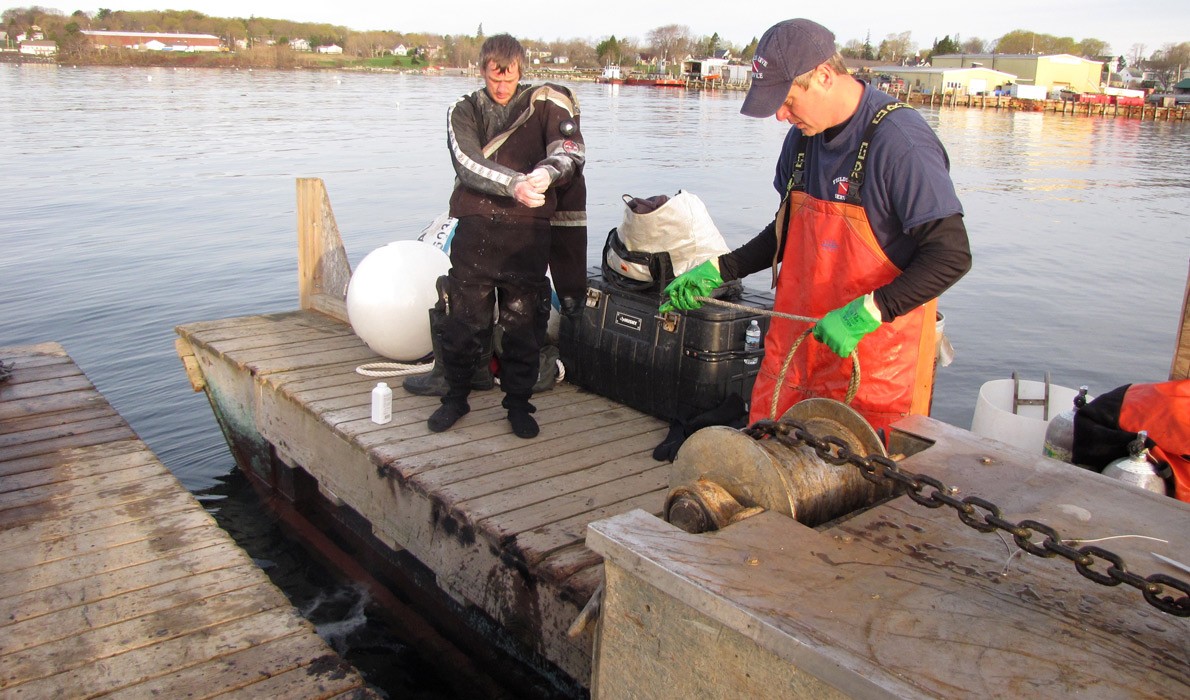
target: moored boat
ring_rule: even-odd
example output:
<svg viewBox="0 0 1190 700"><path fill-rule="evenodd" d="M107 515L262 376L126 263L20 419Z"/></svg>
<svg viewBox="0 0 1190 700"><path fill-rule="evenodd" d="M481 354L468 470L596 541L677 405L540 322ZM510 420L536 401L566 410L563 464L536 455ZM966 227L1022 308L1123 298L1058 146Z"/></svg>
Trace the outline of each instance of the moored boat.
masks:
<svg viewBox="0 0 1190 700"><path fill-rule="evenodd" d="M625 81L622 75L622 71L619 65L609 64L603 68L601 73L596 79L596 83L615 84L623 84Z"/></svg>

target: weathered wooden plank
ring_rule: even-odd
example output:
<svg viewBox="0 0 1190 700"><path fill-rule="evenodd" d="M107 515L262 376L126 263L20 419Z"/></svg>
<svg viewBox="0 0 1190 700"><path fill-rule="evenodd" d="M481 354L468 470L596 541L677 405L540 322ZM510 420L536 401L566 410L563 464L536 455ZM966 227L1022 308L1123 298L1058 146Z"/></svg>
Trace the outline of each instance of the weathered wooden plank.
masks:
<svg viewBox="0 0 1190 700"><path fill-rule="evenodd" d="M136 439L136 434L125 424L114 427L96 430L70 435L64 435L56 438L5 448L4 452L5 460L12 460L70 450L95 446L118 441Z"/></svg>
<svg viewBox="0 0 1190 700"><path fill-rule="evenodd" d="M299 396L306 391L312 391L324 388L337 388L347 385L355 386L361 383L371 383L384 380L394 387L394 394L401 385L403 377L376 378L358 374L355 370L361 363L352 361L310 369L297 370L290 372L277 372L269 375L263 379L269 386L294 396Z"/></svg>
<svg viewBox="0 0 1190 700"><path fill-rule="evenodd" d="M206 605L205 600L235 592L267 585L267 578L249 561L236 567L215 570L120 594L115 596L29 618L0 627L0 656L44 644L64 640L89 631L148 616L175 608Z"/></svg>
<svg viewBox="0 0 1190 700"><path fill-rule="evenodd" d="M359 442L373 454L373 458L388 464L399 471L404 479L438 466L498 453L507 450L515 450L526 463L543 459L563 447L574 436L590 430L599 430L636 418L633 414L619 408L591 413L581 404L564 404L540 410L537 415L541 430L539 437L531 441L525 441L511 434L505 419L505 410L498 408L478 411L475 418L468 414L448 432L407 438L395 443L378 439L385 433L379 432L360 437ZM540 403L544 405L548 400L543 398Z"/></svg>
<svg viewBox="0 0 1190 700"><path fill-rule="evenodd" d="M10 346L10 348L0 348L0 359L18 369L22 367L39 367L44 364L56 364L61 363L63 357L68 357L67 352L60 343L42 343L35 345L26 345Z"/></svg>
<svg viewBox="0 0 1190 700"><path fill-rule="evenodd" d="M227 691L248 688L254 684L295 668L307 668L326 655L326 646L315 637L307 634L293 634L264 642L247 649L216 657L209 661L185 668L176 672L121 689L119 695L123 697L154 698L176 698L185 697L192 700L206 699ZM308 698L316 696L308 692L300 695ZM262 694L257 698L279 697ZM358 697L369 697L361 693Z"/></svg>
<svg viewBox="0 0 1190 700"><path fill-rule="evenodd" d="M77 478L99 476L105 473L118 471L129 468L156 465L160 471L160 464L152 453L142 449L111 456L104 459L80 461L67 465L58 464L35 470L27 470L9 475L0 482L0 494L69 481Z"/></svg>
<svg viewBox="0 0 1190 700"><path fill-rule="evenodd" d="M65 393L31 397L26 399L6 401L0 398L0 421L4 422L44 413L51 413L93 404L107 405L106 400L96 391L91 389L86 391L81 390Z"/></svg>
<svg viewBox="0 0 1190 700"><path fill-rule="evenodd" d="M0 402L7 402L68 392L94 389L85 375L79 373L61 377L22 383L18 382L6 382L0 385Z"/></svg>
<svg viewBox="0 0 1190 700"><path fill-rule="evenodd" d="M244 553L227 538L216 538L193 546L175 548L168 558L157 558L122 568L102 571L81 578L59 581L50 586L25 590L16 585L0 592L0 608L10 611L7 617L0 617L0 623L13 623L77 606L84 606L124 593L134 593L149 587L210 572L239 566L249 561Z"/></svg>
<svg viewBox="0 0 1190 700"><path fill-rule="evenodd" d="M252 336L223 341L218 346L221 351L241 357L247 364L292 355L300 355L315 351L321 351L363 347L363 343L349 329L338 325L332 333L326 329L301 326L278 333L275 329Z"/></svg>
<svg viewBox="0 0 1190 700"><path fill-rule="evenodd" d="M318 178L300 178L297 182L297 199L299 252L298 259L300 308L317 310L343 321L347 320L345 298L351 270L324 183Z"/></svg>
<svg viewBox="0 0 1190 700"><path fill-rule="evenodd" d="M17 526L4 528L0 543L0 557L4 556L5 550L36 546L40 543L71 537L78 538L86 533L123 525L147 518L165 517L181 511L193 510L197 504L189 493L175 490L171 493L167 491L144 502L138 507L108 507L94 509L79 513L61 514L57 517L31 520Z"/></svg>
<svg viewBox="0 0 1190 700"><path fill-rule="evenodd" d="M78 466L85 469L87 465L130 454L146 452L144 443L135 438L119 441L103 443L72 449L66 449L46 454L39 454L13 459L7 459L7 455L0 455L0 476L8 476L29 472L60 469L68 470Z"/></svg>
<svg viewBox="0 0 1190 700"><path fill-rule="evenodd" d="M115 410L105 403L94 402L87 405L79 406L56 412L41 412L21 417L14 417L0 421L0 440L31 441L30 436L36 439L35 434L30 432L50 428L60 428L65 425L101 418L119 418Z"/></svg>
<svg viewBox="0 0 1190 700"><path fill-rule="evenodd" d="M94 432L109 431L128 427L123 418L113 411L103 411L100 416L43 426L0 435L0 449L8 453L9 448L27 447L79 436Z"/></svg>
<svg viewBox="0 0 1190 700"><path fill-rule="evenodd" d="M161 515L152 519L144 518L121 523L117 526L87 532L85 536L42 540L37 547L8 551L6 555L5 570L11 572L32 568L98 551L136 542L165 540L181 536L185 531L213 527L212 517L200 509L191 508L178 512Z"/></svg>
<svg viewBox="0 0 1190 700"><path fill-rule="evenodd" d="M283 355L276 357L252 360L244 363L244 367L254 374L262 376L275 372L311 367L316 367L330 363L341 363L355 361L366 363L385 360L365 346L349 343L347 347L330 349L326 349L322 352L313 352L295 355Z"/></svg>
<svg viewBox="0 0 1190 700"><path fill-rule="evenodd" d="M6 385L10 386L79 376L84 373L68 358L53 356L51 357L43 357L41 363L31 359L22 361L18 365L14 363L14 368L12 373L6 381Z"/></svg>
<svg viewBox="0 0 1190 700"><path fill-rule="evenodd" d="M287 671L249 686L212 697L224 700L253 700L263 697L288 697L296 692L307 693L317 693L315 697L324 698L334 697L349 691L353 686L349 684L341 669L346 664L337 658L329 658L324 661L320 660L305 667Z"/></svg>
<svg viewBox="0 0 1190 700"><path fill-rule="evenodd" d="M595 499L590 510L582 514L549 524L531 531L521 532L515 536L513 548L517 555L530 566L535 566L555 551L584 540L587 527L593 522L636 509L643 509L652 514L661 514L669 487L624 500L607 501ZM617 498L615 492L607 494L607 498Z"/></svg>
<svg viewBox="0 0 1190 700"><path fill-rule="evenodd" d="M204 661L299 633L310 633L309 624L286 605L252 613L250 605L244 607L245 616L220 624L191 630L186 634L174 634L170 627L153 627L151 622L138 631L142 644L119 654L95 655L99 647L42 649L42 657L22 659L19 668L0 658L0 687L30 697L60 697L61 689L86 688L90 695L109 693L141 681L190 667ZM95 633L95 644L105 643L115 630L108 628ZM88 663L70 663L71 659L85 656ZM68 665L56 666L56 661Z"/></svg>
<svg viewBox="0 0 1190 700"><path fill-rule="evenodd" d="M236 621L270 610L280 609L291 615L296 615L276 589L258 585L251 588L227 592L220 597L217 606L197 602L193 605L166 609L109 625L88 630L67 638L0 656L0 688L6 688L23 682L61 673L162 642L187 638L193 633L228 622Z"/></svg>
<svg viewBox="0 0 1190 700"><path fill-rule="evenodd" d="M372 378L356 374L351 381L342 381L332 386L328 385L315 388L308 388L295 391L286 386L286 392L296 401L309 407L312 412L322 414L348 407L370 406L370 392L377 382L384 381L393 389L393 409L398 412L409 408L430 406L440 404L440 397L432 396L418 396L407 394L401 387L400 382L401 378ZM479 398L478 392L474 397Z"/></svg>
<svg viewBox="0 0 1190 700"><path fill-rule="evenodd" d="M226 533L208 528L196 528L168 534L167 538L140 540L109 549L47 563L43 566L11 572L0 572L0 598L10 597L29 591L57 586L66 581L73 581L98 575L105 572L169 558L173 551L194 549L225 541Z"/></svg>
<svg viewBox="0 0 1190 700"><path fill-rule="evenodd" d="M290 331L297 331L305 328L326 329L330 332L335 332L344 325L316 314L308 314L297 310L276 313L246 316L190 323L176 327L178 334L187 337L201 334L205 345L217 352L219 343L226 340Z"/></svg>
<svg viewBox="0 0 1190 700"><path fill-rule="evenodd" d="M104 502L93 500L73 501L52 498L0 511L0 533L44 520L66 519L103 508L121 510L131 515L141 516L152 511L153 500L167 497L178 490L179 486L175 478L165 472L140 483L132 482L117 485L111 491L103 492Z"/></svg>
<svg viewBox="0 0 1190 700"><path fill-rule="evenodd" d="M440 397L410 395L400 389L394 389L392 421L380 426L370 422L370 393L372 385L366 385L356 393L336 398L319 400L304 405L324 422L350 437L358 437L370 432L389 431L396 427L410 426L415 430L408 435L425 435L425 422L441 402ZM475 392L467 398L472 411L468 415L470 422L481 422L486 418L493 421L504 394L498 391ZM507 412L499 412L499 418L503 419Z"/></svg>
<svg viewBox="0 0 1190 700"><path fill-rule="evenodd" d="M594 519L588 515L593 506L608 505L630 500L639 496L668 490L669 465L656 463L648 455L641 455L630 469L639 470L615 479L605 480L581 490L569 492L516 509L505 511L482 521L481 528L501 541L527 531L540 532L548 526L578 519L583 522L572 530L574 540L583 540L586 523ZM657 513L664 502L663 496L658 503Z"/></svg>
<svg viewBox="0 0 1190 700"><path fill-rule="evenodd" d="M524 506L657 465L650 455L642 456L645 451L651 452L662 436L645 422L625 421L598 432L576 434L561 451L532 464L506 453L440 467L416 476L415 480L422 488L435 493L469 513L471 518L480 519L510 509Z"/></svg>
<svg viewBox="0 0 1190 700"><path fill-rule="evenodd" d="M300 311L287 311L268 314L262 314L187 322L183 325L175 326L175 332L179 335L185 337L196 334L202 335L208 345L215 343L226 337L239 337L234 335L238 329L249 329L255 327L275 326L291 319L305 317ZM239 332L239 335L248 335L251 331Z"/></svg>
<svg viewBox="0 0 1190 700"><path fill-rule="evenodd" d="M101 495L114 495L114 489L131 486L129 490L120 492L125 500L132 500L149 488L174 479L171 475L164 471L159 463L150 462L110 471L13 491L0 493L0 527L7 526L12 522L5 512L11 509L22 509L32 505L54 500L87 503L86 495L108 492ZM106 505L100 498L89 501L92 507L102 507Z"/></svg>
<svg viewBox="0 0 1190 700"><path fill-rule="evenodd" d="M286 671L248 686L211 697L226 700L256 700L260 698L282 698L291 696L296 693L309 694L315 697L327 698L347 691L354 687L352 680L346 672L350 667L339 658L327 656L306 666Z"/></svg>

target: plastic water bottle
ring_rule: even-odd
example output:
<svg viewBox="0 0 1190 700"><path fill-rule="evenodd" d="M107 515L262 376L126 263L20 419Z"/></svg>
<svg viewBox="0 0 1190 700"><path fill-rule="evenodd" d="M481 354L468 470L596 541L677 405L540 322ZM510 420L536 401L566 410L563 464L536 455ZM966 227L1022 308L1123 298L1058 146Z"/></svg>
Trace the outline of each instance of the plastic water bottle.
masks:
<svg viewBox="0 0 1190 700"><path fill-rule="evenodd" d="M371 418L372 422L379 424L384 424L391 421L392 411L392 389L384 382L378 382L376 386L372 391Z"/></svg>
<svg viewBox="0 0 1190 700"><path fill-rule="evenodd" d="M761 330L757 320L753 319L746 330L744 346L746 353L751 353L760 349L761 343ZM745 365L756 365L759 361L759 357L751 356L744 359Z"/></svg>

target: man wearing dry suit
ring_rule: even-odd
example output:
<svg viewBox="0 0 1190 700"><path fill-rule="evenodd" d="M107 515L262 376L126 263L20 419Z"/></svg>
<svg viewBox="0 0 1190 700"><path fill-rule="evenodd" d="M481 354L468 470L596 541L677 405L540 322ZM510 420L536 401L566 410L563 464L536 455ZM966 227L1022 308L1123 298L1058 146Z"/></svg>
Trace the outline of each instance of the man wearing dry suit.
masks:
<svg viewBox="0 0 1190 700"><path fill-rule="evenodd" d="M948 156L937 137L917 112L848 73L830 31L807 19L778 22L763 35L755 53L751 86L740 112L759 119L773 116L792 125L779 156L774 184L782 199L775 220L749 242L678 277L665 289L671 297L661 310L698 308L698 299L723 283L769 267L774 273L776 311L819 319L811 331L817 342L802 342L782 383L777 380L788 351L810 325L774 317L764 341L766 352L752 395L749 422L770 417L776 395L776 418L796 402L816 396L844 400L851 380L851 351L857 351L863 377L851 406L879 430L907 413L927 414L933 383L937 297L970 270L971 256L960 204L950 178Z"/></svg>
<svg viewBox="0 0 1190 700"><path fill-rule="evenodd" d="M441 321L434 329L442 348L442 361L448 388L440 406L428 419L428 428L437 433L448 429L469 412L468 395L485 347L490 347L495 305L503 332L500 358L503 404L514 433L521 438L534 438L539 431L530 397L538 376L539 352L545 338L552 296L546 270L552 263L554 280L566 313L576 306L585 286L585 186L582 175L586 151L579 128L579 110L576 98L567 88L549 84L534 87L519 82L526 52L517 40L505 34L491 37L482 45L480 59L485 87L458 100L448 112L448 146L457 178L450 200L450 215L458 219L450 253L452 267L440 288Z"/></svg>

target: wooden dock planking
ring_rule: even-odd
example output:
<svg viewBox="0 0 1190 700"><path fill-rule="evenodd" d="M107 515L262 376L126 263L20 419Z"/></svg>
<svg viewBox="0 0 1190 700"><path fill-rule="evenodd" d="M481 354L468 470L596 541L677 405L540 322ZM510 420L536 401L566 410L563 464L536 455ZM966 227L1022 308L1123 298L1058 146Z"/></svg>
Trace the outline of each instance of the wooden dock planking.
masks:
<svg viewBox="0 0 1190 700"><path fill-rule="evenodd" d="M0 349L0 358L14 365L13 375L0 388L0 605L6 612L0 620L0 692L9 697L70 697L117 692L128 696L207 697L236 692L255 697L321 698L351 692L374 697L357 673L338 658L259 569L136 436L57 343Z"/></svg>
<svg viewBox="0 0 1190 700"><path fill-rule="evenodd" d="M209 388L224 400L215 402L220 421L252 452L253 472L265 479L276 478L256 466L268 460L270 448L287 467L299 466L314 477L325 497L348 506L371 525L376 538L394 548L405 549L436 573L440 587L501 623L528 648L540 654L582 684L589 678L592 633L571 641L564 633L602 579L601 558L586 548L583 540L589 522L638 507L660 513L666 493L665 465L652 459L652 449L665 437L667 426L661 421L564 383L534 397L541 434L532 441L512 436L498 390L471 394L472 411L449 431L431 434L424 424L439 399L406 394L399 377L386 380L394 389L392 422L381 426L370 422L369 391L377 379L359 377L353 367L378 360L342 321L307 311L184 325L177 329L185 352L195 354ZM293 344L294 333L307 333L316 341Z"/></svg>

